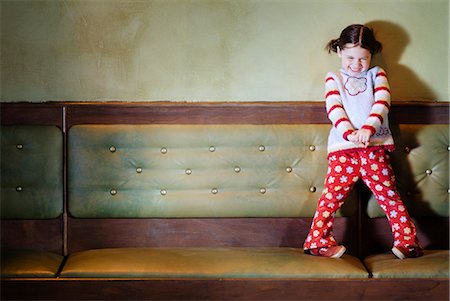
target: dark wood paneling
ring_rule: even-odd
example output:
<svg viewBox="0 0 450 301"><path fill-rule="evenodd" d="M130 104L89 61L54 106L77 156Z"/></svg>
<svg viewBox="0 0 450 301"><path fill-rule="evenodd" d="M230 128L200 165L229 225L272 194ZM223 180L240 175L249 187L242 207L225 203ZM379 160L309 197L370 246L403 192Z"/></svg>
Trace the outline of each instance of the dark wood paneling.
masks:
<svg viewBox="0 0 450 301"><path fill-rule="evenodd" d="M263 103L259 102L249 103L230 102L210 103L200 103L170 102L156 103L109 103L71 104L67 105L67 121L68 127L78 124L190 124L276 124L329 123L325 113L325 108L322 103L306 102L297 102Z"/></svg>
<svg viewBox="0 0 450 301"><path fill-rule="evenodd" d="M62 254L63 248L63 241L62 218L55 218L57 219L39 220L1 220L0 224L1 228L1 247L5 249L27 249L40 250L52 252L59 254Z"/></svg>
<svg viewBox="0 0 450 301"><path fill-rule="evenodd" d="M1 125L54 125L63 128L63 105L56 103L0 103Z"/></svg>
<svg viewBox="0 0 450 301"><path fill-rule="evenodd" d="M68 245L69 253L77 251L98 248L127 247L280 247L290 247L301 248L310 228L311 218L247 218L173 219L82 219L68 218ZM356 249L357 230L356 220L348 218L336 218L334 235L337 240L345 244L349 252L355 255Z"/></svg>
<svg viewBox="0 0 450 301"><path fill-rule="evenodd" d="M446 102L394 102L391 109L390 114L390 119L393 124L449 124L449 113L450 103Z"/></svg>
<svg viewBox="0 0 450 301"><path fill-rule="evenodd" d="M386 218L371 218L363 217L362 222L362 252L362 257L372 254L382 253L391 250L393 243L393 236L388 222ZM426 249L449 249L449 218L445 217L417 217L413 219L417 229L417 233L421 246Z"/></svg>
<svg viewBox="0 0 450 301"><path fill-rule="evenodd" d="M449 286L448 279L211 279L162 279L158 280L132 279L90 279L86 280L76 279L60 279L35 281L31 280L1 281L1 299L12 299L21 300L25 299L40 300L183 300L449 300Z"/></svg>

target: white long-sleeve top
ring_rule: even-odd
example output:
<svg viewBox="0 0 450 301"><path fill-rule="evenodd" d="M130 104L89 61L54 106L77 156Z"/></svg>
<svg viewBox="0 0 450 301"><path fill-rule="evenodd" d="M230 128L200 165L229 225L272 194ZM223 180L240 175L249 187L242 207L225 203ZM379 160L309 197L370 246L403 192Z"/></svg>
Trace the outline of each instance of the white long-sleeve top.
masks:
<svg viewBox="0 0 450 301"><path fill-rule="evenodd" d="M391 132L389 127L388 114L390 107L390 91L386 73L381 67L374 67L356 76L348 75L342 68L338 74L331 72L327 73L325 86L326 96L326 108L328 116L333 125L328 138L328 154L338 152L358 149L359 147L352 142L347 140L347 136L356 130L361 129L366 129L370 130L372 135L370 139L369 148L376 147L386 148L391 150L395 147Z"/></svg>

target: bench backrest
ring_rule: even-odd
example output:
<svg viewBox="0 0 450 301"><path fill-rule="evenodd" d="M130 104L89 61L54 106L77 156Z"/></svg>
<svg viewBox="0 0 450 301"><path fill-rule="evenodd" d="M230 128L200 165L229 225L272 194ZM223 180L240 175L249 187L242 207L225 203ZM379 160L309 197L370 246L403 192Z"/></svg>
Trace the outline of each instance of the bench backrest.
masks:
<svg viewBox="0 0 450 301"><path fill-rule="evenodd" d="M1 146L1 178L0 183L1 211L1 248L16 249L30 249L50 251L57 253L63 253L63 230L62 219L64 208L63 140L61 107L56 106L46 107L48 106L21 107L30 109L20 114L20 104L10 106L2 106L2 124L0 128Z"/></svg>

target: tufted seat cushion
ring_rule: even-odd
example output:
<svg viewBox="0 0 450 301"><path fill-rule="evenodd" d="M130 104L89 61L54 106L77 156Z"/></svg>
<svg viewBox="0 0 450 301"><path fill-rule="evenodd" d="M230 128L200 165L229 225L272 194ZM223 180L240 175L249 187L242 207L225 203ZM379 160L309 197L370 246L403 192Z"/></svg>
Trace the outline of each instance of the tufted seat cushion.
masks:
<svg viewBox="0 0 450 301"><path fill-rule="evenodd" d="M425 250L424 256L417 258L412 258L401 260L397 259L393 254L379 254L369 256L363 261L374 278L449 278L449 250Z"/></svg>
<svg viewBox="0 0 450 301"><path fill-rule="evenodd" d="M63 256L52 253L42 251L24 250L2 250L1 255L1 277L4 278L38 277L55 277L63 260Z"/></svg>
<svg viewBox="0 0 450 301"><path fill-rule="evenodd" d="M302 250L291 248L117 248L115 249L100 249L77 252L70 255L61 273L61 277L138 277L161 278L367 278L368 274L361 262L355 257L345 255L339 259L333 259L313 256L304 254Z"/></svg>

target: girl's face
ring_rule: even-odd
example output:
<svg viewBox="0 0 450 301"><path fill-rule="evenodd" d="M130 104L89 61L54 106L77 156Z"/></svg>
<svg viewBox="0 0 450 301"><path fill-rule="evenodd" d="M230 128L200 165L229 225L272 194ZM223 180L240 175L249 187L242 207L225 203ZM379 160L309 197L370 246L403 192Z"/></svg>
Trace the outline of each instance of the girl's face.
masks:
<svg viewBox="0 0 450 301"><path fill-rule="evenodd" d="M369 50L360 47L353 44L347 43L343 49L338 48L337 53L341 60L341 64L343 69L350 75L355 76L369 69L371 61L371 54Z"/></svg>

